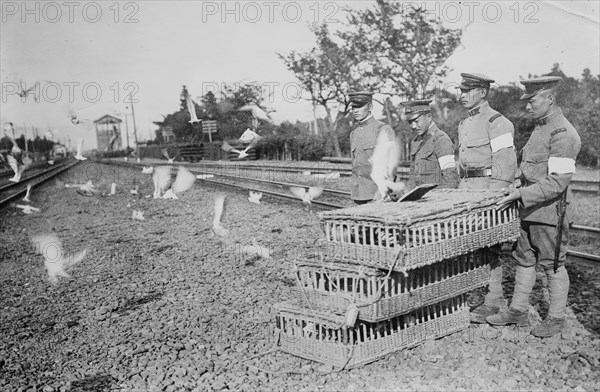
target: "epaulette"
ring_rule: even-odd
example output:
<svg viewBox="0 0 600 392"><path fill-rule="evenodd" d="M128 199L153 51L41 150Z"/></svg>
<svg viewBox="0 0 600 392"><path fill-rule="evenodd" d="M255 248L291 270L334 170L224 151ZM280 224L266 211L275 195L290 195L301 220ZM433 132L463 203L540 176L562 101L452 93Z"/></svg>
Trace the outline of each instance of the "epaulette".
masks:
<svg viewBox="0 0 600 392"><path fill-rule="evenodd" d="M557 129L551 132L551 136L555 136L557 134L562 132L566 132L568 130L565 128L559 128L561 129Z"/></svg>
<svg viewBox="0 0 600 392"><path fill-rule="evenodd" d="M492 116L489 120L490 124L491 123L497 119L498 118L502 116L502 114L498 113L496 115Z"/></svg>

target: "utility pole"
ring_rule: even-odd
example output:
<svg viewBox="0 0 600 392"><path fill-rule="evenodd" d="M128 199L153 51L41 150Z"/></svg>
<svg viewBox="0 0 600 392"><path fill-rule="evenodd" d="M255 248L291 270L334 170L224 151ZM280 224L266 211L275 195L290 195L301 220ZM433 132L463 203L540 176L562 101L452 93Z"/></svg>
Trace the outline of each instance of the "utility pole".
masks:
<svg viewBox="0 0 600 392"><path fill-rule="evenodd" d="M130 95L130 100L132 113L134 130L134 135L136 146L136 150L137 148L138 141L137 136L137 132L135 116L133 101L131 93Z"/></svg>

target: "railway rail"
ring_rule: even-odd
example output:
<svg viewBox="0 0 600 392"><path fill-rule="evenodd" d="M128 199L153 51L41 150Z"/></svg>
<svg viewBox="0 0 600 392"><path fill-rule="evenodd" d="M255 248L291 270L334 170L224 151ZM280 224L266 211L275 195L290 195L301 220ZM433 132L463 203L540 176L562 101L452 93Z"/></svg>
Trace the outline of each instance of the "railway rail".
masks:
<svg viewBox="0 0 600 392"><path fill-rule="evenodd" d="M43 183L57 176L80 162L76 160L74 161L66 161L60 164L48 167L43 170L32 173L26 177L22 177L19 183L7 182L0 185L0 207L4 206L22 195L26 193L28 185L30 185L34 187Z"/></svg>
<svg viewBox="0 0 600 392"><path fill-rule="evenodd" d="M211 171L207 171L205 164L188 165L184 165L194 174L210 174L214 176L213 178L200 178L199 180L204 182L247 191L258 192L297 202L302 202L298 198L287 193L283 193L268 189L239 184L242 182L252 182L262 184L269 186L275 186L288 188L294 186L298 186L307 188L311 185L290 183L263 179L239 176ZM573 258L596 262L600 262L600 256L577 251L569 250L566 254ZM600 235L600 228L577 225L571 227L572 232L589 235L596 236ZM321 207L336 209L347 207L343 205L335 203L313 200L311 204ZM328 194L333 197L342 197L349 198L350 192L331 189L324 189L324 194ZM112 161L114 162L103 162L101 163L115 164L126 167L142 167L142 163ZM269 171L276 168L276 165L267 166ZM224 180L218 180L219 177Z"/></svg>

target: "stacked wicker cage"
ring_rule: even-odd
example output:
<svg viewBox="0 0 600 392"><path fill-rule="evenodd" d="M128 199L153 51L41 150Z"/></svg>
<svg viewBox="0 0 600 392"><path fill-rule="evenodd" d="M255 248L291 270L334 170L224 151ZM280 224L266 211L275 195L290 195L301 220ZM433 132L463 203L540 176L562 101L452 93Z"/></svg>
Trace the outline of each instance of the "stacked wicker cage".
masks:
<svg viewBox="0 0 600 392"><path fill-rule="evenodd" d="M278 345L283 351L309 359L342 367L353 367L374 361L392 352L417 345L428 339L441 337L469 327L468 291L487 285L489 277L488 247L518 238L519 231L518 211L516 205L497 206L503 192L494 190L433 190L420 200L400 203L379 202L321 213L322 239L317 253L296 263L297 300L276 304L276 328Z"/></svg>

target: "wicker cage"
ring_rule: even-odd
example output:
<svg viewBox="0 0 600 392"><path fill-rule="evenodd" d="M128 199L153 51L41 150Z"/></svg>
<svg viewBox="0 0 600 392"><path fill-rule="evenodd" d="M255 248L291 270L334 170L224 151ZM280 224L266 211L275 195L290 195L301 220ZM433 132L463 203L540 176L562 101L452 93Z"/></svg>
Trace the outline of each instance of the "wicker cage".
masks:
<svg viewBox="0 0 600 392"><path fill-rule="evenodd" d="M308 309L290 301L274 305L277 312L276 321L276 339L282 351L304 358L340 367L350 368L375 361L384 356L399 350L416 346L428 339L439 338L464 329L470 325L466 294L457 296L378 323L358 322L353 328L344 328L342 317L338 320L328 312L317 309Z"/></svg>
<svg viewBox="0 0 600 392"><path fill-rule="evenodd" d="M521 232L516 203L497 207L496 203L504 196L502 190L469 190L444 189L430 191L423 199L417 201L397 203L378 202L320 213L324 241L320 245L319 251L328 260L359 264L381 268L402 271L423 266L503 242L516 240Z"/></svg>
<svg viewBox="0 0 600 392"><path fill-rule="evenodd" d="M297 296L308 306L316 306L327 309L336 314L345 314L349 306L355 305L358 310L358 319L370 322L376 322L409 312L415 309L488 285L490 269L487 249L480 249L457 257L408 271L406 274L394 271L384 271L376 268L336 263L319 263L312 260L297 264Z"/></svg>

